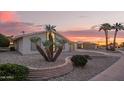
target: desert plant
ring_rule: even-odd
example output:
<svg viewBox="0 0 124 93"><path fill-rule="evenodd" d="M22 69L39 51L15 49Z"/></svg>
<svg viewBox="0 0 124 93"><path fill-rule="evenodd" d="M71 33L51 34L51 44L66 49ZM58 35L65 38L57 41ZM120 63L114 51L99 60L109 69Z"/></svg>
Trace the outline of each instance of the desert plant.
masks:
<svg viewBox="0 0 124 93"><path fill-rule="evenodd" d="M0 47L8 47L10 44L10 40L4 35L0 34Z"/></svg>
<svg viewBox="0 0 124 93"><path fill-rule="evenodd" d="M46 25L45 30L46 28L46 32L47 36L46 34L46 40L41 42L43 43L42 44L44 47L39 46L37 43L39 39L38 37L32 37L31 40L34 44L35 43L37 49L44 58L45 60L49 62L53 62L56 61L56 60L59 56L61 53L63 49L64 44L66 43L65 40L61 39L54 38L53 35L57 34L54 32L56 31L55 28L57 26ZM54 46L56 47L55 51L53 47Z"/></svg>
<svg viewBox="0 0 124 93"><path fill-rule="evenodd" d="M38 37L33 37L30 39L32 43L33 42L36 46L36 47L39 52L44 58L47 62L48 60L48 58L45 52L37 43L38 42L40 38Z"/></svg>
<svg viewBox="0 0 124 93"><path fill-rule="evenodd" d="M14 80L12 81L16 80L18 81L21 80L27 80L27 77L29 72L27 67L20 65L15 64L11 64L7 63L8 64L0 64L0 80Z"/></svg>
<svg viewBox="0 0 124 93"><path fill-rule="evenodd" d="M97 28L98 26L98 31L104 31L105 35L106 43L106 50L108 50L108 30L109 32L112 28L112 26L108 23L103 23L103 24L96 26L92 27L95 28Z"/></svg>
<svg viewBox="0 0 124 93"><path fill-rule="evenodd" d="M88 55L73 55L71 59L71 61L72 61L74 66L80 67L85 66L89 59L90 59L92 58Z"/></svg>
<svg viewBox="0 0 124 93"><path fill-rule="evenodd" d="M60 40L56 39L56 43L53 44L56 46L56 51L53 52L54 51L49 49L51 48L50 47L52 44L53 43L48 40L47 40L43 42L42 40L42 43L44 47L39 46L36 42L38 41L32 39L36 39L38 37L33 37L32 36L31 41L35 43L37 49L44 58L45 60L49 62L53 62L56 61L56 60L59 56L61 53L63 49L64 44L66 43L65 40ZM53 54L53 56L51 56L51 51L54 53Z"/></svg>
<svg viewBox="0 0 124 93"><path fill-rule="evenodd" d="M55 54L53 58L53 62L54 60L55 62L61 53L63 49L63 45L66 43L65 40L58 40L58 44L56 43L57 48Z"/></svg>
<svg viewBox="0 0 124 93"><path fill-rule="evenodd" d="M51 25L50 24L45 26L46 34L48 34L48 38L47 38L49 41L50 42L49 49L46 49L50 52L48 53L51 61L54 59L52 59L53 57L53 53L54 39L53 37L54 33L52 32L56 32L56 31L55 27L57 26Z"/></svg>
<svg viewBox="0 0 124 93"><path fill-rule="evenodd" d="M113 49L111 50L115 51L116 43L116 39L118 31L124 30L124 25L121 24L123 23L115 23L114 25L113 23L112 29L114 29L115 30L113 43Z"/></svg>

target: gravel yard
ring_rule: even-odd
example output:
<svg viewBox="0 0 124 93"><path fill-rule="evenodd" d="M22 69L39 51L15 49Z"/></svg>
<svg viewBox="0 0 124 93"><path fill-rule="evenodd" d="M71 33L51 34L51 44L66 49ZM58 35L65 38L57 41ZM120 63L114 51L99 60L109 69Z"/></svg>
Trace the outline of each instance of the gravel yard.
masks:
<svg viewBox="0 0 124 93"><path fill-rule="evenodd" d="M91 56L95 56L93 55L97 56L101 56L99 55L103 56L101 54L93 53L88 53L82 52L84 53L78 52L63 52L59 57L56 62L46 62L41 55L38 54L34 55L21 55L17 52L0 52L0 61L1 65L3 63L14 63L23 65L33 67L40 68L52 66L58 65L64 63L66 57L69 56L73 55L74 54L89 54Z"/></svg>
<svg viewBox="0 0 124 93"><path fill-rule="evenodd" d="M92 60L88 60L90 61L86 64L87 65L82 68L74 68L74 70L68 74L57 78L48 79L51 81L86 81L90 79L99 73L103 71L113 64L114 63L120 58L118 57L93 57L93 59Z"/></svg>
<svg viewBox="0 0 124 93"><path fill-rule="evenodd" d="M60 56L56 62L45 62L45 60L41 57L43 56L36 54L38 55L25 55L23 56L16 52L0 52L0 64L7 63L14 63L23 65L37 68L41 68L53 66L58 65L64 63L65 57L73 55L80 54L86 55L87 54L91 56L92 58L92 60L88 60L90 61L86 64L86 66L82 68L74 68L74 70L66 75L61 76L61 77L56 78L52 78L48 80L55 81L70 81L68 80L72 81L72 80L76 81L83 80L81 81L86 80L88 80L99 73L103 71L114 63L120 58L118 57L108 57L104 55L96 53L89 52L91 53L85 52L63 52Z"/></svg>
<svg viewBox="0 0 124 93"><path fill-rule="evenodd" d="M55 62L46 62L43 58L42 56L37 54L38 55L23 55L25 56L18 54L20 53L14 52L3 52L1 53L0 54L0 64L5 63L14 63L26 66L28 66L36 68L41 68L57 65L62 64L64 62L63 59L60 59Z"/></svg>

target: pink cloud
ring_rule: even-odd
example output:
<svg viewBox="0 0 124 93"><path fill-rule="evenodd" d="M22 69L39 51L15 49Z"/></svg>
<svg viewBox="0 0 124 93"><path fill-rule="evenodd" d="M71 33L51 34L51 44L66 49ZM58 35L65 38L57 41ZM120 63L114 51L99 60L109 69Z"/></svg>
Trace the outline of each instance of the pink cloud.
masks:
<svg viewBox="0 0 124 93"><path fill-rule="evenodd" d="M19 22L8 22L4 23L0 23L0 33L2 33L8 35L17 35L21 34L22 31L25 31L25 33L28 33L41 31L41 27L39 26L35 26L35 25L31 23Z"/></svg>
<svg viewBox="0 0 124 93"><path fill-rule="evenodd" d="M0 12L0 22L7 22L18 21L19 19L16 13L16 12L5 11L1 11L3 12Z"/></svg>

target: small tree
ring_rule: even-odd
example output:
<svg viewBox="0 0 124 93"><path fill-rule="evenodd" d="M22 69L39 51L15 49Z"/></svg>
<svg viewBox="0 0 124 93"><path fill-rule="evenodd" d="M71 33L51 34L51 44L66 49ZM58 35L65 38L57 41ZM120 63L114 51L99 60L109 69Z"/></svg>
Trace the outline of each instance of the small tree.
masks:
<svg viewBox="0 0 124 93"><path fill-rule="evenodd" d="M53 62L56 61L56 60L59 56L61 53L63 49L63 47L66 42L65 40L61 39L62 40L55 38L53 38L53 34L57 34L53 31L57 31L54 29L55 27L56 26L46 25L46 31L48 35L48 40L47 38L44 42L43 40L42 43L44 47L39 46L37 43L39 40L39 38L37 37L32 37L31 40L34 44L35 43L37 49L44 58L45 60L49 62ZM54 46L56 47L55 51L53 47Z"/></svg>
<svg viewBox="0 0 124 93"><path fill-rule="evenodd" d="M0 34L0 47L8 47L10 44L10 40L4 35Z"/></svg>
<svg viewBox="0 0 124 93"><path fill-rule="evenodd" d="M39 38L37 37L33 37L31 38L31 42L33 42L36 46L36 47L39 52L44 58L46 61L51 62L57 61L55 60L58 58L61 53L63 49L64 44L66 43L65 40L62 40L56 39L56 42L54 44L56 47L57 49L55 51L51 50L51 45L53 45L53 44L50 40L47 40L43 42L42 43L44 47L39 46L37 43L39 40Z"/></svg>

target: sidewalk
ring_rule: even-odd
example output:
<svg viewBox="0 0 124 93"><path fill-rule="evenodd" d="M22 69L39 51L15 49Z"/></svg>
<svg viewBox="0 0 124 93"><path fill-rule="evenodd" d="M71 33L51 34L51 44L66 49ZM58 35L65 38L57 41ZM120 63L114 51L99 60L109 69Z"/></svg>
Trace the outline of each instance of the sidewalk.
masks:
<svg viewBox="0 0 124 93"><path fill-rule="evenodd" d="M100 51L92 50L79 49L76 49L76 51L81 52L92 52L102 54L106 56L119 56L114 53L109 53ZM119 52L120 52L120 51L119 50Z"/></svg>
<svg viewBox="0 0 124 93"><path fill-rule="evenodd" d="M92 81L123 81L124 79L124 51L117 50L119 51L123 54L122 55L120 59L115 63L107 69L94 77L91 79L89 80Z"/></svg>

